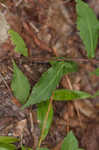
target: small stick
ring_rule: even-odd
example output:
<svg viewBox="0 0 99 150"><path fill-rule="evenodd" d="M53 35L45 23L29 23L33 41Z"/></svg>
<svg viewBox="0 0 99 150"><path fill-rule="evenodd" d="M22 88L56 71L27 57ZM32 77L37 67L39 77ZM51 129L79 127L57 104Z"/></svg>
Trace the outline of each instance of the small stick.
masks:
<svg viewBox="0 0 99 150"><path fill-rule="evenodd" d="M35 31L37 34L39 31L39 29L31 22L29 22L29 24Z"/></svg>
<svg viewBox="0 0 99 150"><path fill-rule="evenodd" d="M99 63L99 60L98 59L94 59L80 58L62 58L64 59L58 58L58 59L55 57L50 58L38 57L30 57L29 60L32 61L36 62L39 61L37 62L41 61L45 62L54 61L69 61L82 62L84 63L85 61L86 63L90 62L95 63L93 64Z"/></svg>
<svg viewBox="0 0 99 150"><path fill-rule="evenodd" d="M4 3L0 2L0 5L5 8L8 9L8 8Z"/></svg>

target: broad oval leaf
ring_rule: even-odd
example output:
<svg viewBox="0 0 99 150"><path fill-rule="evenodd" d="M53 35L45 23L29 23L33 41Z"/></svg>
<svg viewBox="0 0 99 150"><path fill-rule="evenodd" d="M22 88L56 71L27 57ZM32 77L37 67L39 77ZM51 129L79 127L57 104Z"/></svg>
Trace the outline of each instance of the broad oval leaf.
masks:
<svg viewBox="0 0 99 150"><path fill-rule="evenodd" d="M19 141L19 139L15 138L16 137L4 136L0 136L0 143L13 143Z"/></svg>
<svg viewBox="0 0 99 150"><path fill-rule="evenodd" d="M56 62L57 65L53 64L55 65L50 68L50 70L49 68L47 72L43 73L43 74L38 82L33 88L30 96L27 102L23 107L23 108L26 107L30 106L30 105L39 103L45 101L50 98L50 95L51 97L53 91L59 83L63 75L70 72L74 72L77 71L77 65L75 63L73 64L72 65L70 61L70 64L66 62Z"/></svg>
<svg viewBox="0 0 99 150"><path fill-rule="evenodd" d="M26 45L24 41L20 35L16 32L15 31L10 29L8 32L11 37L11 39L13 43L16 47L15 46L15 51L18 52L24 56L28 56L28 51L26 47Z"/></svg>
<svg viewBox="0 0 99 150"><path fill-rule="evenodd" d="M37 105L38 106L37 109L37 119L39 120L39 124L40 130L41 132L44 125L44 121L47 113L48 112L49 100L45 101L47 102L43 102ZM48 118L46 122L45 131L44 129L43 139L41 140L45 140L44 139L47 135L51 125L53 118L53 108L51 104L51 108L49 113Z"/></svg>
<svg viewBox="0 0 99 150"><path fill-rule="evenodd" d="M95 55L95 49L97 45L98 39L98 35L99 37L98 33L99 29L99 22L96 17L95 13L93 11L88 5L89 4L87 4L81 0L76 0L77 4L76 6L77 16L77 27L80 32L80 36L84 44L89 58L93 58Z"/></svg>
<svg viewBox="0 0 99 150"><path fill-rule="evenodd" d="M64 139L61 149L62 150L80 150L78 146L78 141L77 141L75 136L74 135L72 131L70 131Z"/></svg>
<svg viewBox="0 0 99 150"><path fill-rule="evenodd" d="M59 100L57 101L61 100L59 101L66 101L73 100L82 99L89 98L92 96L88 93L84 92L75 90L61 89L58 89L54 91L54 94L53 99L55 100Z"/></svg>
<svg viewBox="0 0 99 150"><path fill-rule="evenodd" d="M29 95L30 90L30 86L29 82L27 78L23 73L22 71L21 73L21 71L15 63L14 61L13 64L13 69L14 67L13 73L14 71L13 75L12 84L11 82L11 87L15 97L18 99L21 104L24 104L26 101Z"/></svg>

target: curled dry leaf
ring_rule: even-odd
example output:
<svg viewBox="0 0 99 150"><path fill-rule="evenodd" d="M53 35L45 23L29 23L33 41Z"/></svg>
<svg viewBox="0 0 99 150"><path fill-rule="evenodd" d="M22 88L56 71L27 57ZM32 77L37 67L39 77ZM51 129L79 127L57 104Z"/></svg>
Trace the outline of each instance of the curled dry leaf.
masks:
<svg viewBox="0 0 99 150"><path fill-rule="evenodd" d="M85 100L81 101L82 100L78 101L75 101L74 105L76 106L74 107L78 109L76 110L78 110L84 115L87 117L92 118L96 118L97 114L96 110L93 105L89 100Z"/></svg>

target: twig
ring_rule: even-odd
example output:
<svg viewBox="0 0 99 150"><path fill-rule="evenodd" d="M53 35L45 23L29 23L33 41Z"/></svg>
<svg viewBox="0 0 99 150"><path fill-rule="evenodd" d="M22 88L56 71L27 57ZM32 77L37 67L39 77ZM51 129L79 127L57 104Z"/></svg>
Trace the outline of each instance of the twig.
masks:
<svg viewBox="0 0 99 150"><path fill-rule="evenodd" d="M29 60L33 62L37 62L42 61L43 62L56 61L72 61L84 63L90 63L88 62L95 63L93 64L99 63L99 59L94 59L80 58L58 58L58 59L55 57L50 58L38 57L30 57Z"/></svg>
<svg viewBox="0 0 99 150"><path fill-rule="evenodd" d="M52 51L53 50L49 47L48 46L46 43L39 39L35 33L33 32L33 28L30 28L32 27L28 24L30 23L23 23L23 25L25 29L31 37L37 46L40 47L41 50L43 50L47 51L51 53Z"/></svg>
<svg viewBox="0 0 99 150"><path fill-rule="evenodd" d="M8 8L4 3L0 2L0 5L5 8L8 9Z"/></svg>
<svg viewBox="0 0 99 150"><path fill-rule="evenodd" d="M29 22L29 24L35 31L37 34L39 31L39 29L31 22Z"/></svg>
<svg viewBox="0 0 99 150"><path fill-rule="evenodd" d="M30 118L31 130L32 136L34 131L33 118L31 110L29 116L30 114Z"/></svg>
<svg viewBox="0 0 99 150"><path fill-rule="evenodd" d="M17 7L24 1L22 0L18 0L15 4L16 8Z"/></svg>
<svg viewBox="0 0 99 150"><path fill-rule="evenodd" d="M40 148L42 140L43 140L43 137L44 131L46 127L46 125L48 118L49 113L51 109L51 107L53 100L53 93L50 99L50 102L48 108L48 110L45 117L42 130L41 132L41 136L38 144L38 148Z"/></svg>

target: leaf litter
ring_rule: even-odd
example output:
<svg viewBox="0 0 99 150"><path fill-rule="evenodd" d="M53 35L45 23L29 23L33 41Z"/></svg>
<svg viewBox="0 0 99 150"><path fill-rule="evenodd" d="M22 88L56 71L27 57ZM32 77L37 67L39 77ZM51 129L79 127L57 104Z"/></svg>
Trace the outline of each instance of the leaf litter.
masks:
<svg viewBox="0 0 99 150"><path fill-rule="evenodd" d="M11 27L13 29L21 35L25 39L26 45L29 50L30 56L48 58L53 56L53 48L55 48L59 56L74 57L84 57L86 52L82 52L84 48L78 36L78 34L75 30L75 17L76 19L75 5L74 1L68 1L66 4L64 1L58 0L52 1L54 0L49 0L48 2L44 1L30 2L27 0L18 5L17 8L15 1L5 1L4 3L8 8L8 10L0 6L5 13L8 23ZM83 125L82 129L79 122L79 118L74 109L72 112L66 111L71 104L69 105L65 102L54 102L53 106L55 111L52 125L49 133L46 139L44 140L43 145L47 147L51 148L58 144L63 138L66 134L66 130L68 122L68 119L64 121L64 117L62 114L70 116L70 120L76 119L76 129L75 126L75 122L71 121L69 125L73 130L75 134L78 138L80 143L82 143L82 146L89 150L91 146L89 143L95 143L94 140L92 142L88 141L87 146L85 142L82 142L82 137L86 132L88 126L88 132L89 134L91 130L90 125L91 118L94 120L93 129L99 120L97 116L94 118L90 117L93 115L87 116L89 107L92 114L98 114L97 113L97 110L92 108L98 107L98 101L96 100L97 103L94 103L93 100L91 105L84 100L83 104L79 104L82 110L80 113L80 117ZM50 67L49 64L42 64L42 61L37 64L26 60L21 56L19 56L14 52L9 39L7 44L3 46L5 48L4 59L1 57L0 71L8 85L10 86L11 81L12 77L12 73L11 68L12 70L11 58L15 58L17 63L30 80L31 86L35 85L41 76L41 74L47 70ZM1 103L0 110L0 118L12 117L13 119L11 126L8 121L8 125L2 131L2 135L6 135L11 134L12 130L14 129L14 125L17 120L22 120L28 116L28 110L21 111L20 108L11 103L9 93L2 80L1 79L0 86L0 105ZM84 72L83 66L80 66L80 70L78 73L74 73L69 76L72 84L78 84L81 91L85 91L93 94L99 87L96 76L90 76L88 69ZM52 49L52 52L40 50L42 48L41 44L37 44L37 39L39 39L40 43L47 44L48 47ZM28 138L27 132L24 136L25 144L28 146L32 145L33 147L33 142ZM40 132L38 128L38 123L34 121L34 126L35 130L34 130L36 138L39 137ZM34 25L34 27L38 29L39 33L36 33L35 39L33 41L36 30L29 25L29 31L27 34L27 29L24 24L26 23L28 27L29 22ZM29 74L23 66L24 64L28 65L32 72L30 73L32 77L30 78ZM94 64L89 63L88 66L90 69L90 65L93 71L96 69ZM75 82L77 76L80 76L81 79L79 83ZM67 80L63 78L64 82L64 86L68 88L67 84ZM33 105L33 113L36 114L36 109ZM91 136L94 137L95 133L94 130ZM82 112L86 106L85 114ZM62 82L59 86L61 89L62 85ZM99 53L97 56L97 49L96 54L98 59ZM63 31L61 26L64 26ZM30 32L34 33L31 36ZM9 53L5 50L8 49ZM86 141L89 139L86 137ZM97 147L93 147L94 150ZM33 117L36 118L36 115ZM88 137L88 134L85 135ZM1 130L0 133L1 136ZM85 63L84 66L85 68Z"/></svg>

